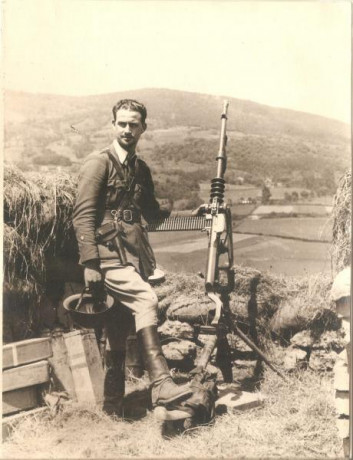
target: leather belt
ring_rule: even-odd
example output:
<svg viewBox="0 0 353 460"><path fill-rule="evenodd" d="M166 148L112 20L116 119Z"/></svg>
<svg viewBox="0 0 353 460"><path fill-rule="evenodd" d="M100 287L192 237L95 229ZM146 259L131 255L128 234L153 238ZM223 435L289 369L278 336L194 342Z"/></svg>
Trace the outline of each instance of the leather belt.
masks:
<svg viewBox="0 0 353 460"><path fill-rule="evenodd" d="M124 210L119 210L121 211L113 210L106 210L105 213L105 217L108 218L115 218L119 221L123 221L127 223L132 223L141 222L141 213L135 209L128 209Z"/></svg>

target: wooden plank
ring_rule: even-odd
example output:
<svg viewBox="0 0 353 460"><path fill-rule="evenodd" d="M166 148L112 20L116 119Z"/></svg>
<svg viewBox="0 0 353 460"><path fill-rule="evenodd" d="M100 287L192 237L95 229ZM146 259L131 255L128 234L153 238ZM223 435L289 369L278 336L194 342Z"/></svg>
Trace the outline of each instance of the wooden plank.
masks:
<svg viewBox="0 0 353 460"><path fill-rule="evenodd" d="M3 346L3 361L2 365L3 369L14 367L42 360L52 356L52 349L50 339L48 336L43 338L37 338L11 343Z"/></svg>
<svg viewBox="0 0 353 460"><path fill-rule="evenodd" d="M49 367L48 362L43 360L35 363L28 364L24 366L17 367L8 369L3 371L3 384L2 391L4 392L39 384L49 381Z"/></svg>
<svg viewBox="0 0 353 460"><path fill-rule="evenodd" d="M340 438L345 438L349 437L349 419L347 418L345 419L337 419L336 421L336 425L338 429L338 433Z"/></svg>
<svg viewBox="0 0 353 460"><path fill-rule="evenodd" d="M52 344L53 356L50 358L48 360L52 370L52 376L53 390L58 391L66 391L72 399L76 399L76 394L74 382L69 359L68 352L64 338L63 333L55 333L52 337Z"/></svg>
<svg viewBox="0 0 353 460"><path fill-rule="evenodd" d="M335 363L334 370L334 389L340 391L349 391L349 378L348 367L346 363L341 360L339 360Z"/></svg>
<svg viewBox="0 0 353 460"><path fill-rule="evenodd" d="M243 411L262 406L264 401L263 397L260 393L238 392L230 391L222 396L217 400L215 405L217 413L231 412L239 410Z"/></svg>
<svg viewBox="0 0 353 460"><path fill-rule="evenodd" d="M69 360L75 387L76 396L78 401L101 403L103 399L104 373L102 362L94 332L86 331L74 331L63 335L68 352Z"/></svg>
<svg viewBox="0 0 353 460"><path fill-rule="evenodd" d="M38 400L38 394L36 386L29 386L31 387L17 389L15 390L4 392L2 396L2 414L6 415L29 409L35 408L39 405Z"/></svg>
<svg viewBox="0 0 353 460"><path fill-rule="evenodd" d="M335 393L335 403L336 411L337 415L344 415L348 417L349 415L350 404L349 391L342 391L336 390Z"/></svg>
<svg viewBox="0 0 353 460"><path fill-rule="evenodd" d="M94 392L96 403L103 403L104 383L104 373L102 359L98 346L95 333L91 331L83 335L83 346L85 351L87 363Z"/></svg>

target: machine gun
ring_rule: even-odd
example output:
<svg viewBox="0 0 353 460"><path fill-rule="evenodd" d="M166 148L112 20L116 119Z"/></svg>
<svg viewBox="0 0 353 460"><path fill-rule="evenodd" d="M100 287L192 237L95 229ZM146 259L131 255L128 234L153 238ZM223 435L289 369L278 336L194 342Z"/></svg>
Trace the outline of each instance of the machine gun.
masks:
<svg viewBox="0 0 353 460"><path fill-rule="evenodd" d="M227 142L226 129L228 107L229 103L225 100L221 120L221 127L219 151L216 158L217 164L216 176L211 180L210 203L201 205L194 216L170 217L162 220L148 223L148 231L159 231L206 230L208 237L208 253L205 277L205 288L206 294L215 305L215 313L210 325L199 325L197 333L209 334L209 339L205 345L193 371L191 371L193 375L203 375L213 350L217 347L217 354L223 356L219 366L221 369L225 382L232 382L233 378L229 344L226 337L229 332L238 335L251 349L257 353L268 366L282 378L285 379L284 375L278 370L273 365L260 349L241 331L231 318L229 303L229 295L234 286L232 220L230 207L224 203L225 182L224 178L227 164L226 147Z"/></svg>
<svg viewBox="0 0 353 460"><path fill-rule="evenodd" d="M227 163L226 148L227 138L226 133L227 113L229 103L225 101L221 119L220 147L216 158L217 164L217 174L211 181L210 203L199 206L198 214L203 216L208 224L205 228L208 235L208 254L205 278L205 288L207 296L215 303L215 314L210 326L200 326L200 332L213 335L205 345L193 373L198 374L202 373L205 369L213 351L217 347L226 359L222 370L225 381L232 382L232 375L229 345L226 338L228 332L238 335L251 349L257 353L268 366L282 378L285 379L284 375L278 370L273 365L260 349L245 335L231 319L229 304L229 295L234 287L232 222L230 206L224 204L225 181L224 177Z"/></svg>
<svg viewBox="0 0 353 460"><path fill-rule="evenodd" d="M215 383L210 380L206 368L213 351L217 348L216 364L222 371L224 382L231 383L233 379L231 351L227 338L228 333L236 334L275 372L282 378L286 380L283 374L276 369L260 349L240 330L231 317L229 302L229 296L234 288L232 221L230 207L224 203L225 181L224 177L227 163L226 150L227 137L226 130L228 102L225 102L221 119L221 130L219 151L216 158L217 164L217 174L211 181L210 202L200 206L193 216L166 219L162 222L150 224L149 231L156 231L202 229L207 232L208 240L208 253L205 276L205 290L208 297L215 305L215 313L210 325L200 325L194 328L198 334L208 334L208 338L196 363L196 367L190 372L190 385L193 390L192 396L187 400L168 407L159 407L155 409L156 417L170 424L179 423L182 429L189 428L200 423L209 423L215 416L215 402L217 391Z"/></svg>

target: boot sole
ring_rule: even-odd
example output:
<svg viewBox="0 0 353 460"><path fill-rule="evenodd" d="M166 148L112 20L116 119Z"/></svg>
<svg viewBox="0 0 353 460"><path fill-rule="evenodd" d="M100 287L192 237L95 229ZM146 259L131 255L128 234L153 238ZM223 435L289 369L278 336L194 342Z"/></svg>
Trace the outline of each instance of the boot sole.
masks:
<svg viewBox="0 0 353 460"><path fill-rule="evenodd" d="M153 405L158 406L163 406L173 403L190 396L193 394L192 390L187 390L183 393L180 393L179 395L172 398L166 399L168 400L157 400L157 402Z"/></svg>

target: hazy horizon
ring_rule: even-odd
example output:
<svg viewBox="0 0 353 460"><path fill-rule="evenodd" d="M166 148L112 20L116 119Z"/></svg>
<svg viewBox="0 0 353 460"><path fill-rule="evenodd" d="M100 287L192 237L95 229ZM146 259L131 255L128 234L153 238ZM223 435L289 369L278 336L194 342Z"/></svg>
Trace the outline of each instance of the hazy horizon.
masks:
<svg viewBox="0 0 353 460"><path fill-rule="evenodd" d="M260 1L239 2L179 1L111 1L79 0L75 1L35 0L27 1L13 0L3 4L4 87L11 90L35 93L74 96L107 94L117 91L131 91L142 88L163 88L229 97L256 102L260 104L314 114L350 123L351 109L350 63L351 59L351 4L341 2L282 2Z"/></svg>
<svg viewBox="0 0 353 460"><path fill-rule="evenodd" d="M60 93L50 93L37 91L37 92L9 89L11 88L4 88L5 92L9 91L28 94L36 96L52 96L74 98L94 97L99 96L105 96L110 94L119 93L123 93L154 90L173 91L185 93L204 95L214 97L218 97L226 99L235 99L243 101L246 101L260 105L276 109L286 110L294 112L303 113L310 115L324 118L333 120L344 124L349 125L350 123L339 119L315 113L299 110L294 109L286 107L274 106L269 104L265 104L254 100L240 98L227 95L217 95L199 92L195 91L191 91L167 88L152 87L139 88L127 90L120 90L105 92L90 94L84 94L76 95Z"/></svg>

